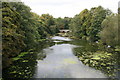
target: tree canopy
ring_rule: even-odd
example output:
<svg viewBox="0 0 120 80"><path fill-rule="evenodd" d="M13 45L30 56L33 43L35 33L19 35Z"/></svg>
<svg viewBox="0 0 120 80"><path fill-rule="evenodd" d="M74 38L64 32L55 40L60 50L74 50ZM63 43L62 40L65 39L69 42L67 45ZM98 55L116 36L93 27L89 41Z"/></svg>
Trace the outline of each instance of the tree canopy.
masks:
<svg viewBox="0 0 120 80"><path fill-rule="evenodd" d="M73 35L78 38L84 39L92 41L95 41L99 39L98 33L99 33L102 28L101 25L102 22L106 17L107 16L111 14L111 11L103 8L104 7L99 6L97 7L91 8L91 10L88 10L86 9L81 12L79 13L81 14L76 15L72 20L70 24L70 30L71 30Z"/></svg>
<svg viewBox="0 0 120 80"><path fill-rule="evenodd" d="M120 21L119 20L120 15L118 14L114 14L108 9L104 9L104 8L100 6L91 8L90 10L86 9L85 9L78 14L73 17L73 18L68 17L60 18L62 17L56 18L49 14L45 14L39 15L33 12L31 12L31 8L23 3L21 2L12 2L8 3L6 2L2 2L2 8L0 9L2 12L2 37L3 45L2 43L3 49L2 47L3 64L3 68L6 67L7 67L12 63L11 58L12 58L19 55L22 52L29 51L30 49L34 49L36 45L37 45L44 40L49 37L58 34L60 29L70 29L71 33L71 35L78 39L82 39L87 40L92 42L100 40L103 42L108 44L109 45L113 46L117 45L120 40L118 35L120 31L119 26ZM117 12L120 13L120 11Z"/></svg>

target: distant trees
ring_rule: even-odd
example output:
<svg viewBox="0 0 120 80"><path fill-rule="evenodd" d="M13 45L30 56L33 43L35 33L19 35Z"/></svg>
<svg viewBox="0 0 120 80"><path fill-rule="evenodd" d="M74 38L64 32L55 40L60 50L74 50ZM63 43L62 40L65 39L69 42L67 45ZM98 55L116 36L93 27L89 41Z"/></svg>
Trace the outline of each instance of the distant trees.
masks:
<svg viewBox="0 0 120 80"><path fill-rule="evenodd" d="M53 19L55 20L55 24L58 29L69 29L70 26L69 25L71 21L72 18L67 17L61 18L60 17L58 18Z"/></svg>
<svg viewBox="0 0 120 80"><path fill-rule="evenodd" d="M73 35L78 38L84 39L92 41L95 41L99 39L98 33L99 33L102 28L101 25L102 22L106 17L107 16L111 14L111 11L109 10L104 9L104 8L100 6L98 7L91 8L91 9L90 11L86 9L82 11L82 12L74 17L71 22L70 26L70 30L71 30Z"/></svg>
<svg viewBox="0 0 120 80"><path fill-rule="evenodd" d="M39 19L41 23L40 27L43 27L44 31L43 29L43 33L47 34L45 36L45 37L50 35L54 35L55 33L59 31L55 24L55 22L53 16L52 16L48 14L42 14ZM39 32L42 30L38 29L41 30Z"/></svg>
<svg viewBox="0 0 120 80"><path fill-rule="evenodd" d="M86 27L90 25L87 23L89 21L89 17L88 19L89 15L90 15L88 10L86 9L84 10L79 14L74 17L71 21L70 26L70 30L72 31L72 35L76 37L81 39L82 38L85 36L87 36L86 31Z"/></svg>
<svg viewBox="0 0 120 80"><path fill-rule="evenodd" d="M104 9L103 7L99 6L97 7L91 8L91 10L84 9L81 13L80 11L80 14L75 15L74 19L73 17L70 24L69 25L70 27L69 28L72 32L71 34L75 37L79 39L83 39L88 40L93 42L99 40L103 41L102 42L107 44L108 45L114 46L118 45L120 40L119 33L120 32L119 25L120 21L119 20L120 14L119 16L120 11L120 7L118 10L118 14L114 14L108 9Z"/></svg>

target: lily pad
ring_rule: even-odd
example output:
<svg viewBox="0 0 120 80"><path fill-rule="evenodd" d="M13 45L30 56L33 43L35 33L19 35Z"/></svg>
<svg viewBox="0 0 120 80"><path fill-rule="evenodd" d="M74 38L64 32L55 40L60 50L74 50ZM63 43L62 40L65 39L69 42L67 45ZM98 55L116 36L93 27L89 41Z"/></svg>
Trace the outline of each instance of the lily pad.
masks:
<svg viewBox="0 0 120 80"><path fill-rule="evenodd" d="M99 57L92 57L94 58L90 58L96 60L102 59Z"/></svg>

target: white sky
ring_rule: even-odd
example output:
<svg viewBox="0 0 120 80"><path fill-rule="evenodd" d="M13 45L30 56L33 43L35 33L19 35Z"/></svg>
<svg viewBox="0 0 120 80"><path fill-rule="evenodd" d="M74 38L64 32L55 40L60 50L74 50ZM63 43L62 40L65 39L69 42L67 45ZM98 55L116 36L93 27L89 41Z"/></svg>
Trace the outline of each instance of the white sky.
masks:
<svg viewBox="0 0 120 80"><path fill-rule="evenodd" d="M118 4L119 0L20 0L23 2L27 5L31 7L32 11L40 15L43 14L44 14L48 13L56 18L57 17L72 17L77 14L78 14L83 10L87 8L88 9L93 8L91 7L96 7L100 5L104 7L104 8L108 8L114 12L115 13L117 13Z"/></svg>

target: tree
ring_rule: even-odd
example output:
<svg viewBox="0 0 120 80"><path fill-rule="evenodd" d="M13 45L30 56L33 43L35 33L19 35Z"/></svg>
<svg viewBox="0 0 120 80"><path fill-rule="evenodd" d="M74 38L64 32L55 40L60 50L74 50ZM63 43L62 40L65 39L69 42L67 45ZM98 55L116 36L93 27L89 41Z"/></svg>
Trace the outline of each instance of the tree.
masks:
<svg viewBox="0 0 120 80"><path fill-rule="evenodd" d="M91 33L90 38L92 41L100 39L99 38L98 33L99 33L102 28L101 29L101 24L104 19L106 18L106 15L107 11L102 7L100 6L96 8L92 8L90 12L91 12L92 16L91 25L90 27L93 29L89 30L90 35Z"/></svg>
<svg viewBox="0 0 120 80"><path fill-rule="evenodd" d="M3 63L3 68L9 66L7 65L11 64L10 56L11 57L13 57L19 54L25 46L25 44L23 40L24 36L22 35L23 31L21 30L19 21L20 17L20 14L12 8L12 7L9 3L3 2L2 5L2 43L3 41L2 47L3 45L2 49L2 53L3 61L2 59Z"/></svg>
<svg viewBox="0 0 120 80"><path fill-rule="evenodd" d="M95 41L99 39L99 35L98 34L101 30L102 29L101 26L102 21L106 18L106 16L110 15L112 13L110 13L111 11L107 9L107 10L100 6L92 8L91 9L90 11L86 9L85 9L79 14L74 17L71 22L70 27L71 32L72 30L72 35L76 37L81 39L85 39L91 41Z"/></svg>
<svg viewBox="0 0 120 80"><path fill-rule="evenodd" d="M115 46L118 45L118 15L116 14L114 14L108 17L102 22L102 26L103 28L101 32L100 33L100 37L103 42L111 46Z"/></svg>
<svg viewBox="0 0 120 80"><path fill-rule="evenodd" d="M15 3L17 2L12 2L14 3L10 3L13 8L15 8L15 9L20 15L20 17L19 22L21 30L25 33L22 33L23 37L24 35L24 40L23 38L25 45L26 43L26 47L22 49L24 50L22 51L26 51L30 49L35 47L36 45L37 44L38 44L37 38L41 36L39 35L37 29L39 25L37 19L35 15L33 15L32 11L31 13L31 8L25 5L23 4L25 3L19 2Z"/></svg>
<svg viewBox="0 0 120 80"><path fill-rule="evenodd" d="M53 16L52 16L48 14L43 14L40 16L41 24L42 22L41 27L43 27L44 31L44 32L46 35L47 36L54 35L57 31L57 27L56 29L55 22Z"/></svg>

